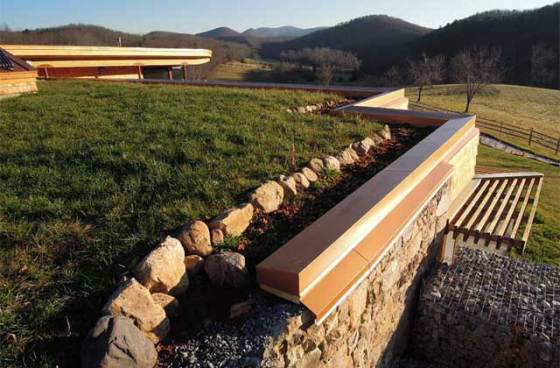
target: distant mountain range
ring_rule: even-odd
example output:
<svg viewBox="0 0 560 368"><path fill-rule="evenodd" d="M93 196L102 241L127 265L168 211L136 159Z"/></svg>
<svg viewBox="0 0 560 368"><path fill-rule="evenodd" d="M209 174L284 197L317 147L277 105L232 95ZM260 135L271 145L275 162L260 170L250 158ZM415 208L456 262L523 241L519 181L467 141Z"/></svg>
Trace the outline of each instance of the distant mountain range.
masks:
<svg viewBox="0 0 560 368"><path fill-rule="evenodd" d="M414 60L424 53L431 55L441 54L449 59L464 50L475 46L501 49L507 82L519 84L530 84L533 47L539 47L545 50L549 57L547 62L549 71L555 74L555 82L551 82L549 86L559 86L560 54L560 2L537 9L524 11L493 11L481 13L451 23L436 30L425 28L400 19L382 15L367 16L298 38L279 42L264 43L261 47L261 55L270 58L278 58L282 51L307 48L326 47L352 52L362 60L362 70L368 74L379 75L394 65L404 65L408 59Z"/></svg>
<svg viewBox="0 0 560 368"><path fill-rule="evenodd" d="M360 18L329 28L312 33L302 37L282 42L267 43L262 46L263 56L275 58L279 57L281 52L287 50L295 50L307 48L325 47L350 51L357 55L362 61L362 65L366 71L373 73L383 70L386 65L392 61L394 49L431 32L431 29L407 22L400 19L383 15L373 15Z"/></svg>
<svg viewBox="0 0 560 368"><path fill-rule="evenodd" d="M283 51L307 48L325 47L353 52L362 62L361 70L367 74L380 75L394 65L404 65L407 61L416 59L423 53L430 55L442 54L449 59L461 51L474 46L487 46L501 49L508 82L520 84L530 84L535 46L541 50L541 64L546 64L549 72L554 74L554 81L546 85L559 86L560 24L560 2L537 9L524 11L495 11L480 13L448 24L436 30L429 29L403 20L385 15L372 15L359 18L328 28L321 27L305 29L289 26L273 28L268 27L249 29L241 33L225 26L195 35L161 31L138 35L115 31L101 27L77 24L59 27L19 31L0 30L0 43L24 43L91 45L116 45L119 37L125 46L168 47L199 47L213 49L214 55L210 68L227 60L241 60L249 56L261 56L267 58L279 58Z"/></svg>
<svg viewBox="0 0 560 368"><path fill-rule="evenodd" d="M241 33L227 27L220 27L204 32L196 34L197 36L218 39L228 39L244 37L253 38L294 38L301 37L326 28L327 27L318 27L305 29L292 26L283 26L279 27L269 27L251 28Z"/></svg>

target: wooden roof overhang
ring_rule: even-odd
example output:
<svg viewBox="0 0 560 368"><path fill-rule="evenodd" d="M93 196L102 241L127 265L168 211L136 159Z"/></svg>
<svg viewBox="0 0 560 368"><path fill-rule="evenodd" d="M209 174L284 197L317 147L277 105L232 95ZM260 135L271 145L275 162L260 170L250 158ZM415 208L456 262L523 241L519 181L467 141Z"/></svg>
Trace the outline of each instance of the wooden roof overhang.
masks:
<svg viewBox="0 0 560 368"><path fill-rule="evenodd" d="M257 266L257 280L261 288L286 299L303 304L314 314L318 322L322 321L375 267L390 249L392 244L453 173L453 166L448 162L459 150L478 136L479 132L475 125L475 117L455 114L435 113L422 113L378 107L400 98L400 91L388 91L371 98L340 108L337 113L352 113L380 121L403 122L420 126L440 126L435 131L375 176Z"/></svg>
<svg viewBox="0 0 560 368"><path fill-rule="evenodd" d="M29 62L36 68L68 68L101 67L146 66L164 66L197 65L209 62L212 56L212 51L205 49L183 49L161 48L109 47L85 46L63 46L41 45L0 45L0 47L5 49L14 55Z"/></svg>

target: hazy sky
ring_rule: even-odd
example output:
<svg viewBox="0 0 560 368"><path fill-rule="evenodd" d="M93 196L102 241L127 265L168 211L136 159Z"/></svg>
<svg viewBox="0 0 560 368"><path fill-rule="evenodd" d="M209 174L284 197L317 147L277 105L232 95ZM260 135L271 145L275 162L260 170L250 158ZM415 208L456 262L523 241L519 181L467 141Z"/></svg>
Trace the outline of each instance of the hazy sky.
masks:
<svg viewBox="0 0 560 368"><path fill-rule="evenodd" d="M72 23L84 23L100 25L127 32L143 33L155 30L163 30L190 33L205 31L220 26L227 26L240 31L250 27L292 25L300 27L329 26L360 16L374 14L386 14L428 27L436 28L456 19L465 17L481 11L496 9L530 9L554 3L553 0L357 0L319 0L314 1L292 0L120 0L0 0L0 25L6 25L18 29L54 26Z"/></svg>

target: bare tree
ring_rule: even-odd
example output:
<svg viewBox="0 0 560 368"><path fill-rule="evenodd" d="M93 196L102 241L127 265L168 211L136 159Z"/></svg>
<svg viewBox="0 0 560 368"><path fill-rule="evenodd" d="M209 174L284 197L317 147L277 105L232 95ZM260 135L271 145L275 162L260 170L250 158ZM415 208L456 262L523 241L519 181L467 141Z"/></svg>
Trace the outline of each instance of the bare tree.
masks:
<svg viewBox="0 0 560 368"><path fill-rule="evenodd" d="M409 60L408 67L408 73L411 80L418 88L417 102L420 102L423 88L432 86L433 84L442 82L445 68L445 58L441 54L431 58L424 54L423 53L421 60L414 62Z"/></svg>
<svg viewBox="0 0 560 368"><path fill-rule="evenodd" d="M462 52L455 56L452 61L452 70L453 76L456 81L465 85L467 102L466 103L465 112L468 112L472 101L477 93L491 83L496 83L500 81L503 74L503 70L500 64L501 54L500 50L496 49L480 48L473 48Z"/></svg>
<svg viewBox="0 0 560 368"><path fill-rule="evenodd" d="M316 73L316 76L319 82L324 85L328 85L332 82L333 76L333 70L331 66L329 65L324 64L320 66L319 66Z"/></svg>
<svg viewBox="0 0 560 368"><path fill-rule="evenodd" d="M394 65L383 75L382 80L382 81L384 85L393 86L398 86L402 84L402 80L401 71L399 67Z"/></svg>

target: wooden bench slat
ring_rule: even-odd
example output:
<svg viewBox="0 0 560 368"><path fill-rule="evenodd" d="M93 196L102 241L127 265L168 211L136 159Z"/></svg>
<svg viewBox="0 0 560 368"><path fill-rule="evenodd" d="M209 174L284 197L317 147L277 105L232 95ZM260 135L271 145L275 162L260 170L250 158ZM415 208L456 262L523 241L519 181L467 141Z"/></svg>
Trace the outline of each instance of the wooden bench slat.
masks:
<svg viewBox="0 0 560 368"><path fill-rule="evenodd" d="M525 213L525 209L528 203L533 186L535 182L535 178L532 178L529 183L528 187L526 191L525 196L513 228L510 234L509 233L509 237L514 238L515 238L522 221Z"/></svg>
<svg viewBox="0 0 560 368"><path fill-rule="evenodd" d="M480 189L476 191L476 193L474 197L469 203L469 204L466 209L463 210L461 215L457 221L454 221L454 225L457 227L461 227L463 223L468 215L472 210L490 183L490 181L485 181L482 185Z"/></svg>
<svg viewBox="0 0 560 368"><path fill-rule="evenodd" d="M497 204L501 197L503 192L507 186L509 181L505 178L495 194L491 202L488 207L484 209L484 214L480 221L476 225L474 229L476 231L480 231L486 227L489 218L494 208Z"/></svg>
<svg viewBox="0 0 560 368"><path fill-rule="evenodd" d="M526 243L528 239L536 212L540 195L541 190L543 181L541 177L539 180L538 178L538 186L535 194L533 198L532 209L531 207L531 212L527 221L527 225L523 234L522 239L523 242Z"/></svg>

